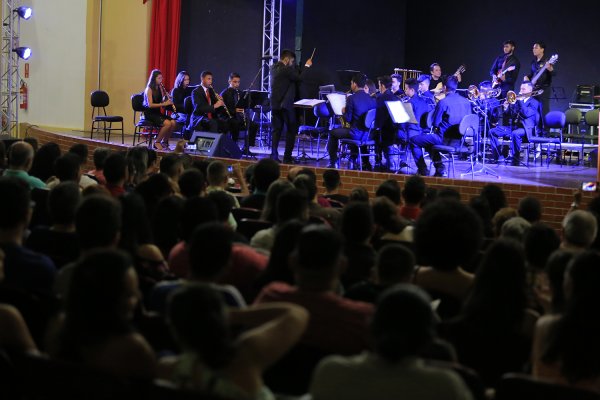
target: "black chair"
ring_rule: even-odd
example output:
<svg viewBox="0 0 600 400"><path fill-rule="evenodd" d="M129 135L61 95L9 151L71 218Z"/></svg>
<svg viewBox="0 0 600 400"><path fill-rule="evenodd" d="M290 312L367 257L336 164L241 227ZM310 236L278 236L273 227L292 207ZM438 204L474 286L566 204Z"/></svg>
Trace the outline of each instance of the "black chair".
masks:
<svg viewBox="0 0 600 400"><path fill-rule="evenodd" d="M362 156L376 156L374 151L376 143L371 137L373 132L376 113L376 109L370 109L365 116L365 125L368 131L363 136L360 141L348 138L339 139L340 147L340 154L338 158L341 159L345 150L350 146L354 146L358 147L358 162L359 168L362 172L363 166ZM363 154L361 147L366 146L369 150L367 154Z"/></svg>
<svg viewBox="0 0 600 400"><path fill-rule="evenodd" d="M257 209L244 207L235 208L230 211L238 225L242 219L248 219L259 220L263 211Z"/></svg>
<svg viewBox="0 0 600 400"><path fill-rule="evenodd" d="M594 392L554 383L537 379L527 375L517 374L505 374L497 385L496 390L495 400L513 400L517 399L538 400L600 400L600 394Z"/></svg>
<svg viewBox="0 0 600 400"><path fill-rule="evenodd" d="M189 131L188 128L191 116L193 112L193 104L191 95L184 98L184 112L186 116L185 125L182 130L183 137L187 140L189 140L190 139L193 132Z"/></svg>
<svg viewBox="0 0 600 400"><path fill-rule="evenodd" d="M258 231L272 227L272 223L268 221L253 219L243 218L238 224L237 228L237 232L241 234L249 240L253 239L252 238Z"/></svg>
<svg viewBox="0 0 600 400"><path fill-rule="evenodd" d="M467 114L461 121L457 127L461 137L457 145L447 144L434 145L431 150L439 152L443 159L448 162L449 166L448 170L451 172L453 177L455 177L455 158L457 155L466 154L469 156L471 167L472 180L474 176L474 168L472 155L474 150L473 146L467 146L465 143L467 137L475 138L478 134L479 126L479 116L476 114ZM433 163L432 161L430 168Z"/></svg>
<svg viewBox="0 0 600 400"><path fill-rule="evenodd" d="M309 141L310 145L311 155L313 152L313 141L317 141L317 160L320 160L320 143L323 138L327 139L330 128L332 114L329 109L326 102L317 104L313 109L313 113L317 118L315 125L301 125L298 130L297 145L297 155L300 156L300 148L301 140L305 141ZM325 120L326 124L323 123Z"/></svg>
<svg viewBox="0 0 600 400"><path fill-rule="evenodd" d="M139 93L131 96L132 109L134 110L133 117L134 130L133 141L133 146L136 146L136 139L137 137L138 144L147 143L148 147L152 147L152 141L158 134L161 128L161 127L148 121L143 118L143 113L146 108L144 105L144 98L143 94ZM145 141L142 141L142 137L144 137Z"/></svg>
<svg viewBox="0 0 600 400"><path fill-rule="evenodd" d="M98 90L91 93L92 117L92 124L90 134L90 138L92 140L95 132L99 133L102 131L104 134L104 140L108 142L110 141L110 136L112 131L121 131L122 143L124 145L124 136L123 117L119 116L107 115L106 108L109 104L109 96L105 91ZM120 128L111 126L113 123L118 124L120 123Z"/></svg>
<svg viewBox="0 0 600 400"><path fill-rule="evenodd" d="M537 158L537 150L535 149L539 144L540 166L542 165L543 150L546 149L546 163L548 168L551 158L551 154L553 154L557 157L561 157L562 150L563 132L566 122L566 115L561 111L552 111L544 116L544 126L548 131L541 135L526 136L527 140L527 166L529 162L529 155L530 151L534 150L534 166Z"/></svg>

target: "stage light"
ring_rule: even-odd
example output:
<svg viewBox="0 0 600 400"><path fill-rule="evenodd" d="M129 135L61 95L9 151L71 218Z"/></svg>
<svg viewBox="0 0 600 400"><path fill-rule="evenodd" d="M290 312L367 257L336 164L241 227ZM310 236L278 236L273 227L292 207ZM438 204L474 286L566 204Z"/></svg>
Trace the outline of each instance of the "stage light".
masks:
<svg viewBox="0 0 600 400"><path fill-rule="evenodd" d="M29 59L31 55L31 49L27 47L17 47L19 48L13 49L14 53L15 51L19 57L25 60Z"/></svg>
<svg viewBox="0 0 600 400"><path fill-rule="evenodd" d="M25 6L21 6L14 10L14 12L15 12L22 18L26 20L28 20L32 15L32 9L29 7Z"/></svg>

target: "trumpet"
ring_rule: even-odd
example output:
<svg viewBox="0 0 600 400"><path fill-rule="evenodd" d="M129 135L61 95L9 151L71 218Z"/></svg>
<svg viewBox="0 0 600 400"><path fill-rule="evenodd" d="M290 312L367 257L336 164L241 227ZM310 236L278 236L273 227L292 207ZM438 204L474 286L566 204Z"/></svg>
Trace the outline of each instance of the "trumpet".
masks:
<svg viewBox="0 0 600 400"><path fill-rule="evenodd" d="M468 94L469 101L474 101L480 99L480 96L483 95L483 98L487 99L497 97L501 94L501 89L499 88L489 89L491 90L480 91L476 85L470 85L467 90Z"/></svg>
<svg viewBox="0 0 600 400"><path fill-rule="evenodd" d="M543 93L544 91L543 89L539 89L531 92L532 93L522 94L520 93L518 94L513 91L508 91L506 97L505 102L509 104L514 104L519 100L523 100L528 97L534 97L539 95Z"/></svg>
<svg viewBox="0 0 600 400"><path fill-rule="evenodd" d="M232 118L232 116L227 107L223 99L214 89L211 84L210 89L214 90L213 91L217 100L223 102L223 106L228 117L231 118Z"/></svg>
<svg viewBox="0 0 600 400"><path fill-rule="evenodd" d="M171 105L173 113L176 114L177 112L176 107L170 95L161 82L160 85L160 86L163 97L164 100L165 96L169 102L170 100L172 104Z"/></svg>

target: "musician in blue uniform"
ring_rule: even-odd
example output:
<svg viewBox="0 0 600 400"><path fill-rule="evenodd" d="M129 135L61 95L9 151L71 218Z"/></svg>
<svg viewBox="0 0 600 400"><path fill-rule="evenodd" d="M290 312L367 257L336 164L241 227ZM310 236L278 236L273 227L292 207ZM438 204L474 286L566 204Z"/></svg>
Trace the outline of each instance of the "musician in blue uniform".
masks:
<svg viewBox="0 0 600 400"><path fill-rule="evenodd" d="M364 73L356 73L351 80L351 91L354 93L347 98L344 113L344 119L349 124L350 128L338 128L331 131L327 147L330 158L330 162L327 168L335 168L337 161L337 154L339 139L346 138L350 138L354 140L360 140L364 141L368 140L369 130L365 125L365 118L368 111L376 107L376 100L364 91L367 77ZM366 163L363 159L363 169L368 169L370 165L367 158Z"/></svg>
<svg viewBox="0 0 600 400"><path fill-rule="evenodd" d="M514 90L515 83L518 77L520 66L520 62L514 53L516 45L514 41L510 40L503 41L503 53L496 58L490 69L490 76L497 77L500 72L507 71L497 78L500 82L501 96L502 98L506 97L506 93L510 90ZM509 71L513 65L514 69Z"/></svg>
<svg viewBox="0 0 600 400"><path fill-rule="evenodd" d="M498 147L497 137L511 138L512 165L516 166L520 165L520 153L523 136L532 137L539 128L541 103L530 95L533 88L531 82L522 82L518 99L514 104L504 103L505 112L513 121L512 126L499 126L490 130L490 139L493 151L500 162L504 161L502 152Z"/></svg>
<svg viewBox="0 0 600 400"><path fill-rule="evenodd" d="M436 104L435 99L433 93L429 90L430 80L430 76L425 74L421 74L417 79L418 85L418 94L426 103L428 107L428 111L433 111Z"/></svg>
<svg viewBox="0 0 600 400"><path fill-rule="evenodd" d="M393 121L385 103L388 101L399 101L399 98L392 92L393 84L393 78L388 75L377 77L380 95L377 97L376 104L375 128L379 131L379 135L375 135L376 147L376 167L381 170L389 170L390 164L390 146L392 146L395 140L398 127ZM385 157L387 164L383 166L383 157Z"/></svg>
<svg viewBox="0 0 600 400"><path fill-rule="evenodd" d="M534 89L542 89L543 93L536 97L542 103L542 116L546 115L550 110L550 101L552 78L555 74L553 64L548 63L549 58L545 54L546 43L539 41L534 43L532 51L533 51L534 58L531 63L531 68L524 78L524 80L529 81L533 80L537 73L543 70L543 72L536 82L533 81Z"/></svg>
<svg viewBox="0 0 600 400"><path fill-rule="evenodd" d="M445 167L441 159L439 152L433 150L433 146L440 144L455 145L459 142L461 137L458 131L458 126L464 116L472 113L471 104L466 98L455 92L458 86L458 80L455 75L447 77L443 88L446 93L445 98L439 101L433 113L432 124L434 128L434 133L430 134L421 134L411 138L410 142L412 153L417 165L419 175L428 175L427 165L425 163L421 149L425 148L430 154L436 170L435 176L444 176L445 172Z"/></svg>

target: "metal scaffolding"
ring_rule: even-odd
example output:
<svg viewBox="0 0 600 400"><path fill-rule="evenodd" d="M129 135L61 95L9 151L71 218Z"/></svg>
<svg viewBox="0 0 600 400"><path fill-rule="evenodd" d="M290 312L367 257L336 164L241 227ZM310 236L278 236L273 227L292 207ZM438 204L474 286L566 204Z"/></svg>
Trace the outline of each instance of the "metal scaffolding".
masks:
<svg viewBox="0 0 600 400"><path fill-rule="evenodd" d="M18 121L19 99L20 84L19 69L19 57L13 49L19 48L20 18L14 10L19 6L19 0L2 0L2 41L0 59L0 97L1 133L10 135L16 137L18 132Z"/></svg>
<svg viewBox="0 0 600 400"><path fill-rule="evenodd" d="M261 91L270 91L271 86L269 70L275 59L279 59L280 55L281 22L282 0L264 0L263 21L262 69L261 78Z"/></svg>

